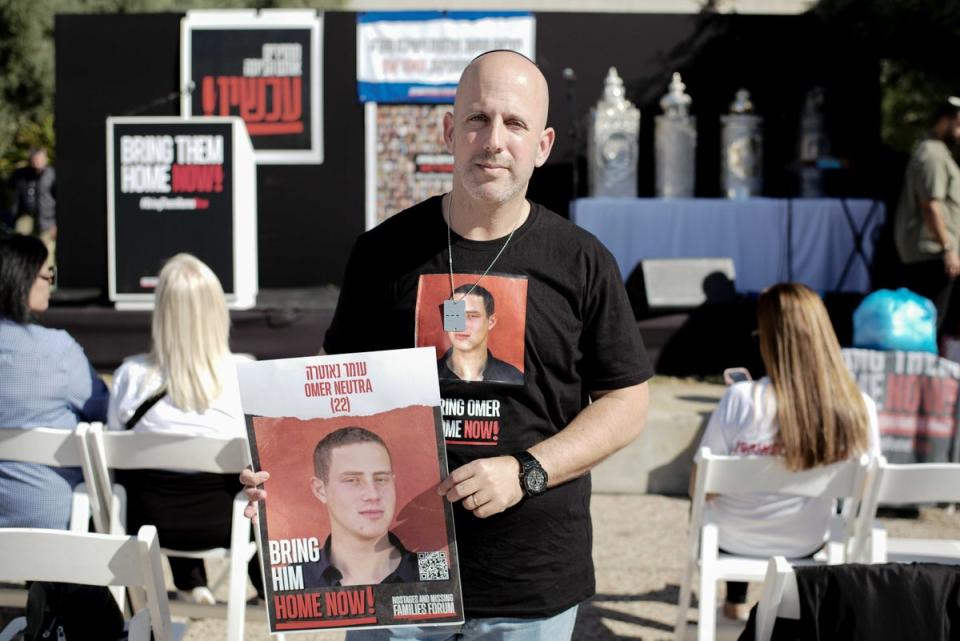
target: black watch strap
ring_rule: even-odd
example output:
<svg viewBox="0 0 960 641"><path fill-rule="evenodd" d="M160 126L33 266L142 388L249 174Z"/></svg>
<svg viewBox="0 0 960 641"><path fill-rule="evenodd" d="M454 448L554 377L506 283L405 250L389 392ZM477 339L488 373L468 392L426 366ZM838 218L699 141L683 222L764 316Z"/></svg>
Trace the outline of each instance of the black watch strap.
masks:
<svg viewBox="0 0 960 641"><path fill-rule="evenodd" d="M520 473L522 476L524 469L532 465L539 466L539 463L535 457L527 451L522 451L513 454L520 464Z"/></svg>
<svg viewBox="0 0 960 641"><path fill-rule="evenodd" d="M520 464L519 477L519 482L522 490L526 496L537 496L545 492L548 480L547 473L536 458L526 450L512 454Z"/></svg>

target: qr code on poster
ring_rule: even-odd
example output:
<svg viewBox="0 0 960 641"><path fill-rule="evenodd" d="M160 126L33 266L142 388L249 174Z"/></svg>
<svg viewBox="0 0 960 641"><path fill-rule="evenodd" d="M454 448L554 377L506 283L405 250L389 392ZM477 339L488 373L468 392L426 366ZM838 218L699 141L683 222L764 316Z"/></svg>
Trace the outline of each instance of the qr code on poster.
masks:
<svg viewBox="0 0 960 641"><path fill-rule="evenodd" d="M419 579L422 581L428 581L449 580L449 573L446 552L442 551L436 551L432 552L418 552L418 561Z"/></svg>

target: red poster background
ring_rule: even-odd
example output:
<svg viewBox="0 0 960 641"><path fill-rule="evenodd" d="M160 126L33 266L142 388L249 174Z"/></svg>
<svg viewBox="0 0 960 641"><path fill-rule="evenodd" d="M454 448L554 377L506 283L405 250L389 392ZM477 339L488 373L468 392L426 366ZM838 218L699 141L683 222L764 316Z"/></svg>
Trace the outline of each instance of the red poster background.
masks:
<svg viewBox="0 0 960 641"><path fill-rule="evenodd" d="M497 323L488 335L488 347L495 357L506 362L524 373L524 347L527 288L528 282L525 277L497 276L487 274L480 283L493 296ZM442 302L450 298L451 291L449 274L432 274L420 276L416 316L416 347L435 347L438 360L450 347L450 343L442 324ZM454 289L464 284L475 284L479 274L453 274Z"/></svg>
<svg viewBox="0 0 960 641"><path fill-rule="evenodd" d="M310 479L313 475L313 451L318 441L331 432L342 427L357 426L371 430L383 438L390 452L396 478L397 510L391 529L410 551L438 551L447 549L448 534L446 530L442 498L434 491L440 480L433 407L413 406L370 416L303 420L294 418L253 417L253 423L261 467L272 475L264 486L268 493L266 502L268 537L272 539L318 537L322 545L330 531L326 509L311 493Z"/></svg>

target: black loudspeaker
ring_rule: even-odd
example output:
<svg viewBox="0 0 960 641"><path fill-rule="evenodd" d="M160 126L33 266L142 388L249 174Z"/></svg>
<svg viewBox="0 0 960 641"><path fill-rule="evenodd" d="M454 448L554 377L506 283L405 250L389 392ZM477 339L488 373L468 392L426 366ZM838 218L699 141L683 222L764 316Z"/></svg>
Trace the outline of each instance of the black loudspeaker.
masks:
<svg viewBox="0 0 960 641"><path fill-rule="evenodd" d="M734 303L737 297L734 285L735 269L731 258L679 258L645 260L640 262L628 279L626 285L637 319L656 314L694 309L706 304Z"/></svg>
<svg viewBox="0 0 960 641"><path fill-rule="evenodd" d="M755 301L737 294L734 285L735 273L732 258L697 258L693 259L662 259L641 261L628 281L628 290L637 318L662 317L662 323L670 319L681 324L665 343L659 353L655 367L657 374L677 376L719 375L726 367L746 367L756 378L764 373L756 342L751 337L751 330L755 328Z"/></svg>

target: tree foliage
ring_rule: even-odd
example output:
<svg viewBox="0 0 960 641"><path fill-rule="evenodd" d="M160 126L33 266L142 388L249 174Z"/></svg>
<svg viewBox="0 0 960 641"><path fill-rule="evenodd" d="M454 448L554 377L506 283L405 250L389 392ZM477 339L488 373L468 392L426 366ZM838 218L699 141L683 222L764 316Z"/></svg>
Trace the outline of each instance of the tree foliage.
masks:
<svg viewBox="0 0 960 641"><path fill-rule="evenodd" d="M866 50L882 60L881 85L883 90L881 134L885 142L896 149L907 152L929 127L930 110L949 95L960 95L956 61L960 45L960 2L951 0L822 0L815 9L830 28L839 30L848 38L851 49Z"/></svg>
<svg viewBox="0 0 960 641"><path fill-rule="evenodd" d="M55 0L0 0L0 175L6 175L14 164L25 159L30 147L40 144L52 146L53 68L52 17ZM51 16L50 20L40 19L45 14Z"/></svg>

